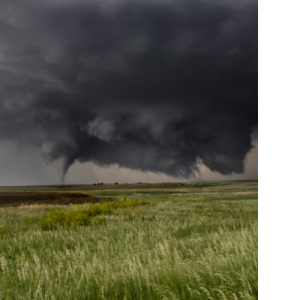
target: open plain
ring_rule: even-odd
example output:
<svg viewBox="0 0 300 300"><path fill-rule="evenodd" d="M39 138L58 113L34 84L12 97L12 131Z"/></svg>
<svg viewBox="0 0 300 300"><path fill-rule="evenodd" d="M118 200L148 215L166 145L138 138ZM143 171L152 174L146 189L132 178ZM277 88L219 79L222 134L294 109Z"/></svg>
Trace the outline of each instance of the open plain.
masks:
<svg viewBox="0 0 300 300"><path fill-rule="evenodd" d="M221 181L216 182L165 183L157 184L138 184L25 187L0 187L0 299L143 299L258 299L257 273L258 185L257 181Z"/></svg>

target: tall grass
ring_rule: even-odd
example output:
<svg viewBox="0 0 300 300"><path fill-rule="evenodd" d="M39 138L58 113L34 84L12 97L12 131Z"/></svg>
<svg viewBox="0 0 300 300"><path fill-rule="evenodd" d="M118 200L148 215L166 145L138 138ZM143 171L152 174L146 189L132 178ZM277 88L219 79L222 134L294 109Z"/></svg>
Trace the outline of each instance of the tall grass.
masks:
<svg viewBox="0 0 300 300"><path fill-rule="evenodd" d="M75 206L70 209L56 208L63 212L71 211L84 214L94 219L101 218L106 220L105 225L91 222L82 226L60 226L58 230L43 231L38 222L41 218L45 220L53 210L42 208L35 210L22 210L12 209L1 213L0 225L8 231L0 236L0 299L151 299L258 299L257 276L257 200L239 201L186 201L182 200L175 202L171 201L163 202L156 205L117 207L112 214L93 212L93 206ZM30 225L27 220L32 220Z"/></svg>

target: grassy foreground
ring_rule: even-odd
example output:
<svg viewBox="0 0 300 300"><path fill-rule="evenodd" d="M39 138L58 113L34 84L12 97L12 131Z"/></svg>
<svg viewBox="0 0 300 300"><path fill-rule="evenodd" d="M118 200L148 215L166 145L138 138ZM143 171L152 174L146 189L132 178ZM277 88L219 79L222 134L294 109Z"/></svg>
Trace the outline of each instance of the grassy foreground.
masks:
<svg viewBox="0 0 300 300"><path fill-rule="evenodd" d="M131 190L127 187L123 190L121 185L118 190L98 191L93 188L90 192L94 196L111 195L115 197L114 204L104 204L61 206L24 206L17 208L0 208L0 299L168 299L258 299L257 274L258 251L257 214L257 182L244 182L225 182L184 184L181 188L160 190L152 189Z"/></svg>

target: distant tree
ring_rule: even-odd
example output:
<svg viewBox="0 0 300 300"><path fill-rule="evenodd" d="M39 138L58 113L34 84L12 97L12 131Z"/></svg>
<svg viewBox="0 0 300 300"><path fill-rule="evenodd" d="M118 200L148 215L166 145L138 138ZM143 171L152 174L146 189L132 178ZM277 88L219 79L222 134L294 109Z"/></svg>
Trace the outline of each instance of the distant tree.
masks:
<svg viewBox="0 0 300 300"><path fill-rule="evenodd" d="M92 184L95 186L96 186L96 183Z"/></svg>
<svg viewBox="0 0 300 300"><path fill-rule="evenodd" d="M116 182L115 185L118 185L118 182Z"/></svg>
<svg viewBox="0 0 300 300"><path fill-rule="evenodd" d="M103 185L103 182L100 184Z"/></svg>

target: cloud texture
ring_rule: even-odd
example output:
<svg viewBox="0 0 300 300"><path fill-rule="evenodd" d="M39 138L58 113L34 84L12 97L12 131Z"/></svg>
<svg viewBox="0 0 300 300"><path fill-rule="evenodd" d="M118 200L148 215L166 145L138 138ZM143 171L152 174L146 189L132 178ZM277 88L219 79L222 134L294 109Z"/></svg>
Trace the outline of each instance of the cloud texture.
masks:
<svg viewBox="0 0 300 300"><path fill-rule="evenodd" d="M161 173L176 177L189 177L198 172L197 165L199 160L211 170L222 174L243 173L244 160L251 147L251 133L257 125L257 1L206 1L147 1L71 1L3 0L0 4L0 140L17 140L40 147L46 162L61 161L61 178L75 161L92 162L104 166L114 164L131 169Z"/></svg>

